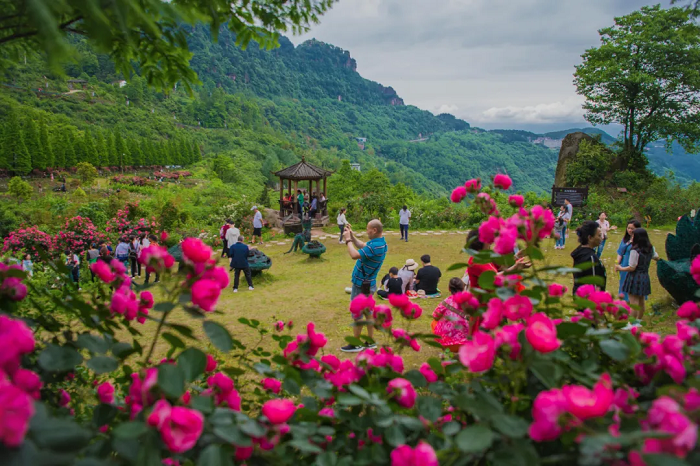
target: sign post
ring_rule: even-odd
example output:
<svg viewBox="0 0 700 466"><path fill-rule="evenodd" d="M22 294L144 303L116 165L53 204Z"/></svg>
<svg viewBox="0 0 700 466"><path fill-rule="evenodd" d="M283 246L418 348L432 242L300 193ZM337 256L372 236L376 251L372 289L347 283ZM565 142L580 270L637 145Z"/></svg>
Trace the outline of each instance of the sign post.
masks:
<svg viewBox="0 0 700 466"><path fill-rule="evenodd" d="M552 187L552 205L558 207L564 205L564 200L567 198L574 207L582 207L586 202L588 194L588 187L579 188L557 187Z"/></svg>

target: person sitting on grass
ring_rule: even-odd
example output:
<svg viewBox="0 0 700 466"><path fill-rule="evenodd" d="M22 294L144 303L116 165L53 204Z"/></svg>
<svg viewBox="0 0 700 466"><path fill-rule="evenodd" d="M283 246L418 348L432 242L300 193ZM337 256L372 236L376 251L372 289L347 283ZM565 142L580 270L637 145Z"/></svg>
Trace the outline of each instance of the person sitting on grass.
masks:
<svg viewBox="0 0 700 466"><path fill-rule="evenodd" d="M439 296L438 284L441 276L441 271L436 267L431 264L431 257L427 254L420 257L423 267L418 272L415 279L416 286L416 291L424 291L426 297L435 297Z"/></svg>
<svg viewBox="0 0 700 466"><path fill-rule="evenodd" d="M351 301L361 293L371 295L376 292L376 278L385 258L387 251L387 245L383 235L383 225L377 218L367 223L366 231L370 240L366 243L359 240L355 235L350 224L346 225L343 237L350 257L356 261L352 274ZM340 351L349 352L359 352L366 348L376 348L375 343L369 343L365 347L352 345L343 346ZM353 330L354 338L360 338L363 325L354 325ZM369 339L373 339L373 323L368 323L366 326Z"/></svg>
<svg viewBox="0 0 700 466"><path fill-rule="evenodd" d="M377 291L378 296L383 299L388 299L389 294L404 294L403 287L403 281L398 276L399 271L397 267L391 267L389 271L388 277L386 280L382 280L382 284L385 289Z"/></svg>

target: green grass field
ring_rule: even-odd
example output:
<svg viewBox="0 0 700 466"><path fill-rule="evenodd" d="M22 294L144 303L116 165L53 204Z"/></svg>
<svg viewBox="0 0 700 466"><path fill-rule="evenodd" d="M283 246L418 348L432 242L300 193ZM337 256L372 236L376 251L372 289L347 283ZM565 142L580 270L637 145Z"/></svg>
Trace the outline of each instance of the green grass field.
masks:
<svg viewBox="0 0 700 466"><path fill-rule="evenodd" d="M352 335L351 319L348 310L349 296L344 290L349 284L354 261L348 256L345 245L337 244L337 237L321 239L328 251L319 259L311 259L304 253L282 254L290 248L290 239L284 245L269 242L261 248L273 261L272 268L254 279L255 291L248 291L244 278L237 294L232 293L232 286L223 292L217 308L224 314L208 316L227 327L231 334L246 344L255 344L257 336L237 321L242 317L257 319L271 327L275 320L293 321L295 325L294 334L303 332L307 322L314 321L318 330L325 333L329 341L324 351L340 355L339 347L345 344L344 337ZM420 255L429 254L432 258L432 263L442 270L441 288L444 296L449 278L462 275L463 271L445 272L450 265L459 262L466 262L467 258L461 251L465 241L465 232L412 232L408 243L399 241L399 233L390 231L385 234L389 248L380 277L392 266L400 267L409 258L419 261ZM656 263L651 265L652 293L648 302L644 325L662 332L676 321L670 297L659 284L656 275ZM612 232L602 258L608 272L608 291L618 292L619 275L614 272L616 250L623 235ZM566 250L554 250L554 240L546 240L543 245L547 265L573 265L569 255L576 245L574 235L567 240ZM423 316L411 325L410 331L429 332L432 312L441 299L419 299L418 304L424 308ZM208 344L200 323L179 309L168 318L174 322L190 325L205 348ZM440 352L424 344L420 353L404 353L407 367L419 365L429 357ZM664 243L667 232L650 230L650 236L660 255L664 257ZM144 329L144 343L149 343L156 325L149 321ZM159 341L156 351L156 355L164 355L168 348L167 342ZM571 278L567 277L558 281L571 287ZM264 347L273 348L271 339L262 343ZM399 317L397 326L404 325ZM219 265L228 266L222 259ZM379 344L383 340L375 334Z"/></svg>

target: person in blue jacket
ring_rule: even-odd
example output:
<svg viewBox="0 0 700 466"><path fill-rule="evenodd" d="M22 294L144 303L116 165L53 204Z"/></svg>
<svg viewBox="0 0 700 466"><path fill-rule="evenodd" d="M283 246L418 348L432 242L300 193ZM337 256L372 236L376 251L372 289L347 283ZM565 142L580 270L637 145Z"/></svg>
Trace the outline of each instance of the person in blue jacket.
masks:
<svg viewBox="0 0 700 466"><path fill-rule="evenodd" d="M230 264L230 270L234 271L234 279L233 292L237 294L239 285L240 273L243 272L250 290L254 290L252 280L250 267L248 261L249 248L244 242L244 237L239 235L237 243L229 247L229 255L231 259Z"/></svg>
<svg viewBox="0 0 700 466"><path fill-rule="evenodd" d="M632 249L633 232L637 228L641 228L641 223L634 219L632 219L627 222L626 231L617 251L617 263L622 267L628 267L629 265L630 253ZM622 295L625 301L629 301L628 294L623 292L622 288L628 272L624 271L620 271L619 274L620 275L618 295Z"/></svg>

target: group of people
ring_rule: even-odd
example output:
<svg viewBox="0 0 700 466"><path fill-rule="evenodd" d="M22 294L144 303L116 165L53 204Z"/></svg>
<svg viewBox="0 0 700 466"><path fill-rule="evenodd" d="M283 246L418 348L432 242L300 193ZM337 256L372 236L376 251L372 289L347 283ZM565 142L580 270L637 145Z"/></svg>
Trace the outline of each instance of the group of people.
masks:
<svg viewBox="0 0 700 466"><path fill-rule="evenodd" d="M359 240L345 218L344 209L339 213L338 222L341 232L341 241L346 244L349 256L356 261L352 274L351 301L360 294L372 295L376 292L379 297L385 299L394 294L408 294L412 298L419 289L427 296L439 296L438 284L442 274L438 268L432 265L430 255L421 256L423 267L415 273L419 265L409 258L402 268L391 267L388 274L379 282L381 287L377 292L377 277L387 253L387 243L383 236L383 224L377 219L370 221L366 226L367 242ZM494 263L479 264L471 257L463 277L451 277L448 284L449 295L435 309L431 326L441 345L454 350L466 342L479 325L479 318L467 315L453 299L455 294L468 289L480 288L479 280L486 271L496 274L513 274L532 266L529 259L516 248L513 265L498 265ZM648 233L637 220L630 220L626 226L625 234L617 251L615 270L620 273L619 296L635 306L630 317L641 320L645 312L645 301L651 292L649 269L652 260L659 260L658 255L651 244ZM600 260L608 233L616 228L608 223L606 214L602 211L597 221L584 221L576 230L579 245L571 254L573 265L581 270L574 274L574 294L585 281L583 277L600 276L597 285L600 290L606 290L607 275L605 267ZM362 328L366 326L369 339L362 347L351 344L341 347L342 352L357 352L373 347L373 325L354 325L353 332L356 339L361 338ZM566 229L571 221L572 210L568 200L556 222L560 227L554 235L558 242L566 233ZM478 230L470 230L467 236L467 246L477 252L486 250L489 246L480 241ZM519 293L526 288L518 282L514 290ZM402 239L407 241L407 228L402 233Z"/></svg>
<svg viewBox="0 0 700 466"><path fill-rule="evenodd" d="M409 225L412 214L407 205L403 205L399 212L399 223L401 238L402 241L408 242L408 235ZM347 224L348 224L346 216L346 208L342 208L338 211L337 220L337 224L340 232L339 239L339 244L342 244L344 231Z"/></svg>
<svg viewBox="0 0 700 466"><path fill-rule="evenodd" d="M286 194L282 199L283 207L289 210L293 210L295 201L296 201L296 211L301 216L306 212L313 219L319 211L326 207L327 199L322 191L320 194L314 193L310 194L304 190L298 189L295 197L290 193Z"/></svg>

